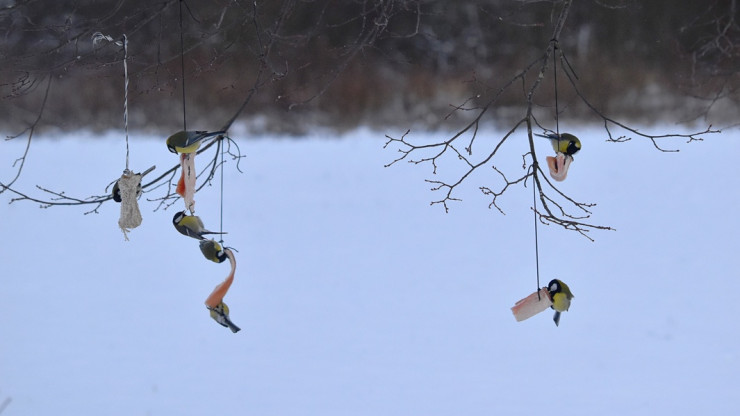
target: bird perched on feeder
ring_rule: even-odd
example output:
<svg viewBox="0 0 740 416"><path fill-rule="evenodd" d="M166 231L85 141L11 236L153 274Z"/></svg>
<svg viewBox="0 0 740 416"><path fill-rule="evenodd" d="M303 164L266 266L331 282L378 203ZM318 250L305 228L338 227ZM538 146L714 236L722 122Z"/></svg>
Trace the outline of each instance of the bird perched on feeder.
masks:
<svg viewBox="0 0 740 416"><path fill-rule="evenodd" d="M119 184L117 179L112 189L112 198L115 202L119 203L122 201ZM154 170L156 166L152 166L144 172L135 174L143 178L147 174ZM136 196L139 197L141 193L141 183L137 187L137 191Z"/></svg>
<svg viewBox="0 0 740 416"><path fill-rule="evenodd" d="M553 132L545 134L535 134L535 135L549 139L555 152L559 152L571 157L581 149L581 142L577 137L569 133L563 133L559 135Z"/></svg>
<svg viewBox="0 0 740 416"><path fill-rule="evenodd" d="M173 153L179 153L186 154L195 153L203 140L211 137L225 134L227 131L206 132L208 131L180 131L167 138L166 142L168 150Z"/></svg>
<svg viewBox="0 0 740 416"><path fill-rule="evenodd" d="M208 307L210 314L211 318L221 325L230 329L234 333L238 332L241 329L235 325L229 318L229 309L227 305L222 301L214 308Z"/></svg>
<svg viewBox="0 0 740 416"><path fill-rule="evenodd" d="M552 279L548 285L547 290L552 302L551 308L555 310L553 320L558 327L561 313L568 310L572 299L574 296L567 285L559 279Z"/></svg>
<svg viewBox="0 0 740 416"><path fill-rule="evenodd" d="M187 215L185 211L175 213L172 222L177 231L186 236L201 240L205 239L204 234L227 234L224 232L217 232L206 230L200 217L193 215Z"/></svg>
<svg viewBox="0 0 740 416"><path fill-rule="evenodd" d="M210 260L217 263L221 263L225 261L228 257L225 252L224 248L219 243L214 240L210 239L202 239L199 244L200 249L206 259Z"/></svg>

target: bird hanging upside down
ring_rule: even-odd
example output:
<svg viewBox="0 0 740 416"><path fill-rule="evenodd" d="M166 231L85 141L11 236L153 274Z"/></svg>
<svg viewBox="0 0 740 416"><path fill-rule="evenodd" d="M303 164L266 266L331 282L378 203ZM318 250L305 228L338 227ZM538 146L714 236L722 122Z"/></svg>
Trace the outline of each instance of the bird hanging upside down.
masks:
<svg viewBox="0 0 740 416"><path fill-rule="evenodd" d="M173 218L172 222L177 231L186 236L201 240L205 239L204 234L227 234L224 232L217 232L206 230L200 217L193 215L187 215L186 211L176 212Z"/></svg>
<svg viewBox="0 0 740 416"><path fill-rule="evenodd" d="M573 155L581 149L581 142L577 137L569 133L558 134L552 132L544 134L534 134L538 136L546 138L550 141L552 146L556 153L556 157L550 156L545 157L550 172L550 176L557 181L562 181L566 179L569 168L574 159Z"/></svg>
<svg viewBox="0 0 740 416"><path fill-rule="evenodd" d="M228 328L235 333L241 329L229 319L229 307L222 301L233 282L236 268L236 261L231 249L227 248L222 248L221 245L213 240L201 240L200 245L204 255L210 260L219 263L223 262L228 258L231 264L231 269L229 274L225 280L214 288L210 295L206 299L205 304L210 314L211 318L221 325Z"/></svg>
<svg viewBox="0 0 740 416"><path fill-rule="evenodd" d="M577 137L569 133L563 133L559 135L555 133L549 133L545 134L534 134L540 137L546 138L550 140L554 151L557 153L559 152L571 157L581 149L581 142Z"/></svg>

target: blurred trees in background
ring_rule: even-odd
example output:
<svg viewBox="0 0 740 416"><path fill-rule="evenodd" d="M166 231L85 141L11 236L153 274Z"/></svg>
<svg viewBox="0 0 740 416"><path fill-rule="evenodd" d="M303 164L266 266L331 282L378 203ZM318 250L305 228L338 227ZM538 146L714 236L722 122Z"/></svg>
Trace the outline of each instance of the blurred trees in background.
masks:
<svg viewBox="0 0 740 416"><path fill-rule="evenodd" d="M215 129L231 117L247 96L251 97L241 119L260 129L298 132L315 124L345 129L361 124L437 127L449 108L509 80L515 72L538 56L550 41L555 0L346 0L272 0L268 1L94 0L0 0L0 108L4 129L23 129L40 118L39 127L108 129L122 126L123 90L122 50L113 44L93 46L91 35L96 31L115 37L129 36L130 128L173 130L182 125L181 66L184 61L188 125L200 129ZM575 0L559 43L593 104L615 116L657 121L667 115L684 120L702 116L726 121L736 113L740 99L740 28L736 0L677 2L670 0ZM575 97L562 96L561 110L571 117L588 119L588 112ZM508 106L522 106L521 97L513 93L499 101L498 115L506 117ZM552 98L542 94L540 106L547 110Z"/></svg>

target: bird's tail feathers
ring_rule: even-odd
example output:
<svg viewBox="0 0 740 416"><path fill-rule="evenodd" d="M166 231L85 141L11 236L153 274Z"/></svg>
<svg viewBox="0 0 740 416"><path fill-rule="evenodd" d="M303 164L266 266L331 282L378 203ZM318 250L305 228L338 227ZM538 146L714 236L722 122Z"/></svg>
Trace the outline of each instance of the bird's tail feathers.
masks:
<svg viewBox="0 0 740 416"><path fill-rule="evenodd" d="M237 326L232 322L231 322L229 318L225 318L225 322L227 323L227 327L234 333L236 333L241 330L240 329L238 326Z"/></svg>
<svg viewBox="0 0 740 416"><path fill-rule="evenodd" d="M219 232L204 230L206 231L204 231L200 233L201 235L210 234L220 234L218 235L228 234L228 232Z"/></svg>
<svg viewBox="0 0 740 416"><path fill-rule="evenodd" d="M544 134L534 133L535 136L541 137L549 139L558 139L559 137L558 135L554 133L550 133Z"/></svg>
<svg viewBox="0 0 740 416"><path fill-rule="evenodd" d="M209 132L205 132L203 135L204 138L226 134L225 133L228 131L224 130L219 130L221 131Z"/></svg>

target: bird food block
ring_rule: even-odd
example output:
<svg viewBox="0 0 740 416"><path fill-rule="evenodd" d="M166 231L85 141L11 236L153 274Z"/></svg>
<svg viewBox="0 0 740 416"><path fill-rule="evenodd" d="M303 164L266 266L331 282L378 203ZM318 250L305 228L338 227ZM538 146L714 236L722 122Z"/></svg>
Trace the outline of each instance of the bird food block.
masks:
<svg viewBox="0 0 740 416"><path fill-rule="evenodd" d="M223 282L216 286L205 302L206 307L212 312L216 311L216 314L211 314L212 318L222 325L230 328L235 333L241 330L229 320L228 309L226 306L222 306L224 298L233 282L236 268L236 261L232 251L227 248L224 251L229 260L231 265L231 269L229 274Z"/></svg>
<svg viewBox="0 0 740 416"><path fill-rule="evenodd" d="M551 177L557 181L563 181L566 179L569 167L573 160L571 156L558 152L556 157L548 156L546 158L547 164L549 168Z"/></svg>
<svg viewBox="0 0 740 416"><path fill-rule="evenodd" d="M511 309L516 321L523 321L549 308L552 304L547 288L543 288L531 294L525 298L518 301Z"/></svg>
<svg viewBox="0 0 740 416"><path fill-rule="evenodd" d="M186 209L193 213L194 213L194 207L195 203L194 198L196 183L195 158L195 153L190 154L180 154L181 175L176 188L176 192L183 197Z"/></svg>
<svg viewBox="0 0 740 416"><path fill-rule="evenodd" d="M229 274L223 282L216 286L205 302L206 306L210 308L214 308L220 304L228 291L233 281L236 268L236 262L232 251L228 248L224 250L230 262L231 266L231 270Z"/></svg>

